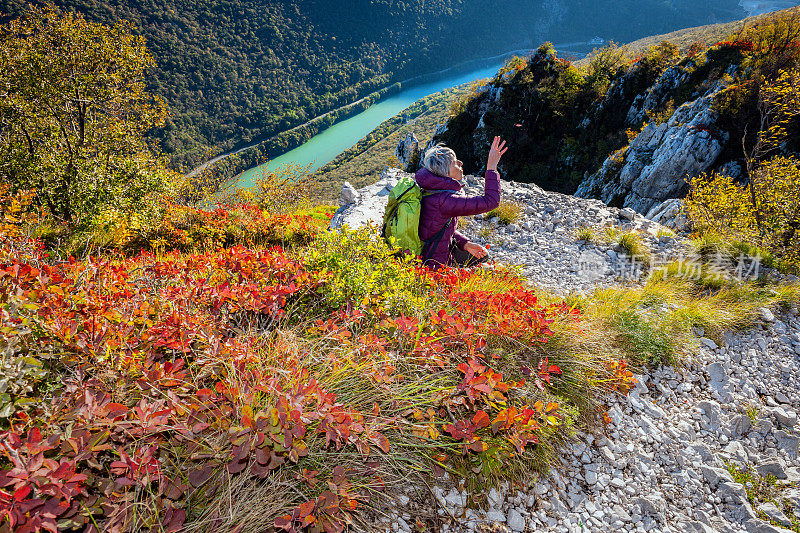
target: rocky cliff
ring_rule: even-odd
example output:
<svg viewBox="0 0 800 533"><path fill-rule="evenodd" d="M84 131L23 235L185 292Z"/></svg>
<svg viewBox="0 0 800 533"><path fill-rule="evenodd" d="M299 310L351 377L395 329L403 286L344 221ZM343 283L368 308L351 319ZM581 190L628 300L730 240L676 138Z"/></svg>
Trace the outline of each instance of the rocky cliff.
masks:
<svg viewBox="0 0 800 533"><path fill-rule="evenodd" d="M576 196L589 198L596 197L607 203L630 207L641 213L647 213L650 209L666 200L683 196L688 190L687 179L706 171L714 165L729 139L730 134L715 127L719 114L713 108L714 97L724 84L717 84L703 96L680 106L668 120L660 124L651 121L636 135L627 147L609 156L598 171L585 179L575 192ZM637 110L634 104L628 114L635 123L643 110ZM646 105L650 94L642 99Z"/></svg>
<svg viewBox="0 0 800 533"><path fill-rule="evenodd" d="M705 172L720 171L742 180L742 136L758 130L757 92L747 90L749 76L753 76L748 42L725 42L683 55L676 46L664 42L631 61L619 49L609 48L577 66L558 57L554 49L543 46L527 59L508 64L492 81L478 89L435 138L454 148L470 173L480 174L487 153L489 138L498 134L509 140L511 150L500 166L505 175L519 182L535 183L544 188L583 197L599 199L610 206L629 207L644 215L659 216L676 211L676 202L688 193L688 179Z"/></svg>

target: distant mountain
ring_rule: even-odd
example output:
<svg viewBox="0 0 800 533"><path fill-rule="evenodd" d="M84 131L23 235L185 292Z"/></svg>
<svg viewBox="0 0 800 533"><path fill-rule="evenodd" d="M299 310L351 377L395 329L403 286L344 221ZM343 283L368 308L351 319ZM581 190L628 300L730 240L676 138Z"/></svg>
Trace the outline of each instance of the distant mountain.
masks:
<svg viewBox="0 0 800 533"><path fill-rule="evenodd" d="M146 39L158 62L151 80L152 89L166 98L173 116L159 136L163 149L178 166L185 167L209 155L272 135L396 81L449 66L454 63L515 48L536 46L543 41L586 41L595 36L622 41L704 23L732 20L746 15L736 0L712 0L701 3L688 0L383 0L218 0L211 2L179 0L122 0L111 2L92 0L55 0L59 7L84 13L91 20L110 23L122 18L133 22ZM29 0L0 0L0 11L6 18L20 15Z"/></svg>

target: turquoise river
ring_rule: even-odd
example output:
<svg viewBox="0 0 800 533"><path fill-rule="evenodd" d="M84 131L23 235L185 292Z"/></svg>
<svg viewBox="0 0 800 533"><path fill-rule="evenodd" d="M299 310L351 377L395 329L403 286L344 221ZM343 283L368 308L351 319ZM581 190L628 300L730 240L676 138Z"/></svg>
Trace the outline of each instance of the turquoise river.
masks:
<svg viewBox="0 0 800 533"><path fill-rule="evenodd" d="M402 87L400 91L374 104L359 114L337 123L316 135L300 146L280 156L276 157L264 165L247 170L240 175L239 184L243 186L251 185L255 177L288 164L293 165L310 166L312 172L325 165L367 135L384 121L398 114L419 99L440 91L472 81L493 76L503 64L503 56L498 56L492 63L462 74L442 73L439 79L421 84ZM559 50L565 50L571 53L586 53L586 43L571 43L567 45L557 45Z"/></svg>

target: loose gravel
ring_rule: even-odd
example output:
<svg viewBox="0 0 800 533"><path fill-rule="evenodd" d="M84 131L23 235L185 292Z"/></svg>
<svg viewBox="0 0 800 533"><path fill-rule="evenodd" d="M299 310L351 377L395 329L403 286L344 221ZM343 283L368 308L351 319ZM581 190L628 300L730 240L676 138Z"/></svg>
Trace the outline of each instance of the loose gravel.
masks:
<svg viewBox="0 0 800 533"><path fill-rule="evenodd" d="M590 531L768 533L800 530L800 317L796 308L780 316L762 308L760 323L746 332L724 334L721 345L697 331L700 349L681 367L664 366L638 377L639 385L626 397L611 398L608 411L611 421L602 432L581 435L562 457L563 465L528 487L505 486L488 491L486 508L468 508L468 495L453 488L431 487L438 504L441 532L586 532ZM461 231L474 240L488 245L495 261L519 267L532 283L557 293L586 292L598 286L641 283L636 264L617 245L579 241L576 237L579 229L588 225L601 235L609 225L623 231L638 231L655 264L682 257L689 252L688 240L670 235L660 226L631 211L607 207L604 203L545 191L533 185L502 182L503 197L521 204L521 218L506 226L482 216L469 218ZM412 532L414 488L406 495L400 494L396 509L373 527L379 531ZM395 171L382 176L383 183L359 191L360 197L372 202L400 175ZM754 488L752 480L774 476L768 495L758 499L754 509L746 492ZM728 469L731 465L755 472L749 486L736 482ZM464 194L480 194L482 180L466 177ZM358 215L357 204L339 210Z"/></svg>

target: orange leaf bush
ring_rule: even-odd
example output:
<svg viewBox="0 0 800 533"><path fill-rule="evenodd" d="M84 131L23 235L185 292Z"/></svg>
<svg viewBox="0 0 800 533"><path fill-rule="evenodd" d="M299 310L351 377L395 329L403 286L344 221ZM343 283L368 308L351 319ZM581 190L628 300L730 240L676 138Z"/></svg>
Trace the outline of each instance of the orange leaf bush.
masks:
<svg viewBox="0 0 800 533"><path fill-rule="evenodd" d="M568 361L551 361L540 349L553 334L554 324L580 321L580 314L563 304L544 306L519 277L501 273L488 280L475 272L446 270L433 273L404 264L426 296L424 307L411 316L393 312L361 293L345 300L331 288L336 272L309 267L302 252L238 246L185 254L182 229L176 226L165 233L175 251L58 262L7 252L0 269L0 348L15 358L42 358L48 377L11 400L29 405L1 418L0 516L10 527L35 531L76 529L176 531L192 523L239 524L213 510L214 501L227 500L226 483L238 479L267 486L293 486L293 491L260 518L263 529L341 531L349 516L383 493L391 479L445 469L462 476L475 476L476 465L499 460L521 468L566 438L579 414L573 400L559 395L578 374ZM202 219L202 228L222 228L235 214L224 211L205 212L187 209L174 211ZM605 391L612 392L626 376L621 365L604 367ZM263 220L289 231L304 220L287 216Z"/></svg>

